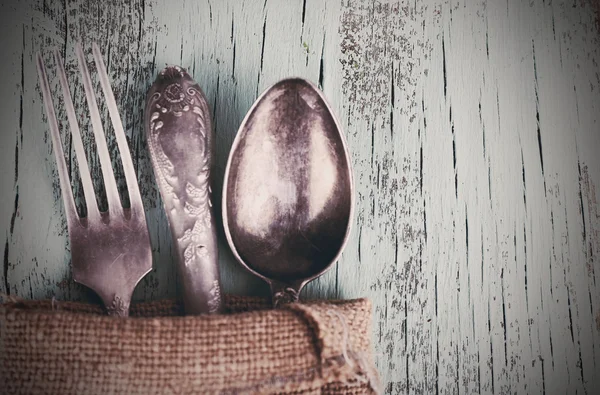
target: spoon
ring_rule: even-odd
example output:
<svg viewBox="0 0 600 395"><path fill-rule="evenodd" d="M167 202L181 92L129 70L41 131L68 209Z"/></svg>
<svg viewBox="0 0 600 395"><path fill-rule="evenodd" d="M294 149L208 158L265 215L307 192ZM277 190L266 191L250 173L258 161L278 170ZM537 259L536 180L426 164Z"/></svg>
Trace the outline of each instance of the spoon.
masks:
<svg viewBox="0 0 600 395"><path fill-rule="evenodd" d="M226 238L235 257L244 267L270 285L274 306L297 301L303 286L325 272L339 257L348 239L353 215L354 191L350 158L342 131L323 95L312 83L300 78L291 78L280 81L268 89L256 100L243 121L232 146L225 172L223 191L223 222Z"/></svg>

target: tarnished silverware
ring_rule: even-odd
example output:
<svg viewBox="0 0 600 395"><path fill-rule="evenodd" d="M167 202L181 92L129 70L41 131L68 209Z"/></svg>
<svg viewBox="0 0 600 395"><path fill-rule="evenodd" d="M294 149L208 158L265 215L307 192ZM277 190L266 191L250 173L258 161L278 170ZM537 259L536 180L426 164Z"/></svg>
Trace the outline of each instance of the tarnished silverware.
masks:
<svg viewBox="0 0 600 395"><path fill-rule="evenodd" d="M176 65L162 70L148 93L145 112L145 128L154 171L160 191L178 255L178 266L183 288L184 308L187 314L214 313L221 310L221 297L218 264L216 229L211 200L211 169L214 139L209 108L202 90L186 71Z"/></svg>
<svg viewBox="0 0 600 395"><path fill-rule="evenodd" d="M109 314L127 317L133 291L138 282L152 269L151 246L142 202L133 165L125 135L103 60L98 46L93 44L93 55L113 126L121 158L131 204L131 209L123 208L121 204L91 79L81 45L77 43L76 50L99 156L108 203L108 212L99 211L72 101L63 64L58 49L54 54L66 109L79 168L87 210L87 217L80 218L76 210L51 95L44 63L40 53L37 57L38 73L55 154L68 227L74 280L94 290L101 298Z"/></svg>
<svg viewBox="0 0 600 395"><path fill-rule="evenodd" d="M226 169L223 190L223 225L228 242L237 260L251 272L263 279L271 286L274 306L298 300L299 292L305 284L325 272L339 257L349 237L354 204L352 171L346 143L340 127L321 92L311 83L303 79L295 78L280 81L265 91L256 101L241 124L230 153Z"/></svg>

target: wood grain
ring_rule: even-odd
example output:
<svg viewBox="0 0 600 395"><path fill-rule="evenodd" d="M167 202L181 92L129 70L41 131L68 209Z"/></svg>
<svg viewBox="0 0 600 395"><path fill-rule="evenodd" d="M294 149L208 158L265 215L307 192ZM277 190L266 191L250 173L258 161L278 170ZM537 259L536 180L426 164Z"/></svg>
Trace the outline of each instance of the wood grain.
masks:
<svg viewBox="0 0 600 395"><path fill-rule="evenodd" d="M373 338L386 393L592 393L600 387L600 207L600 80L597 8L593 1L401 1L323 0L209 1L113 0L101 3L87 0L45 1L29 0L2 5L0 87L5 96L0 111L2 126L0 150L0 224L3 252L0 292L23 297L93 300L94 295L71 281L69 245L57 175L33 60L40 49L51 65L50 49L57 46L63 53L98 193L101 189L98 161L84 115L86 110L72 46L80 37L87 49L94 39L103 51L139 178L153 244L154 270L136 289L135 300L155 300L179 295L170 235L149 161L142 125L144 95L159 70L167 64L186 66L207 95L213 114L216 136L215 202L220 201L223 172L233 138L244 115L259 94L278 79L294 75L310 79L321 87L345 129L355 173L357 204L353 232L343 256L331 271L307 287L304 298L370 297L375 304ZM243 271L233 258L220 232L220 261L225 292L267 295L267 287ZM82 196L62 103L57 103L65 143L80 207ZM116 158L116 143L109 137L109 148ZM117 171L122 194L125 178Z"/></svg>

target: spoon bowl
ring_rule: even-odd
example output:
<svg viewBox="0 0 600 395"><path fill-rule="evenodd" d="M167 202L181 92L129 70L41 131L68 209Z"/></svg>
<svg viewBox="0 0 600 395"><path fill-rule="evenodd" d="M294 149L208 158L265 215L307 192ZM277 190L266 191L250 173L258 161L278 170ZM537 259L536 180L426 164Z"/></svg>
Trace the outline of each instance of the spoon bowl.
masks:
<svg viewBox="0 0 600 395"><path fill-rule="evenodd" d="M265 91L256 101L243 120L233 144L225 172L223 191L223 222L226 237L236 259L251 272L263 279L271 286L274 305L298 300L298 294L305 284L325 272L339 257L347 241L350 231L354 205L352 172L346 143L340 127L323 95L312 83L300 78L291 78L280 81Z"/></svg>

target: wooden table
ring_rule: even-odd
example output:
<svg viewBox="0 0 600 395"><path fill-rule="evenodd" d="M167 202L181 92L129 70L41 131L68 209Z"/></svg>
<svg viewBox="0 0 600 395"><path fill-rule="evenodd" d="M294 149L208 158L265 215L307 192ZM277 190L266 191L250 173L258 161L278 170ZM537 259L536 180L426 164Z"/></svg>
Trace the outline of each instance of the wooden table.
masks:
<svg viewBox="0 0 600 395"><path fill-rule="evenodd" d="M138 287L133 298L138 301L177 297L177 283L170 235L150 164L142 124L144 95L160 69L169 63L187 67L208 96L216 126L217 144L215 200L219 202L225 162L239 124L258 94L284 76L303 76L320 85L345 129L354 167L357 198L353 232L342 258L331 271L307 287L305 298L371 298L374 305L373 341L386 393L592 393L600 388L600 208L597 197L600 193L600 42L597 1L374 1L208 0L42 1L24 0L1 5L1 139L0 223L3 251L0 292L22 297L90 300L90 293L71 281L69 242L52 147L42 105L34 60L36 51L58 47L65 57L78 110L83 115L83 91L76 78L75 41L81 38L86 49L96 40L104 53L138 173L154 250L154 270ZM243 271L233 258L221 233L220 261L225 292L266 295L266 286ZM97 181L98 165L90 134L84 136ZM75 158L65 131L68 161Z"/></svg>

